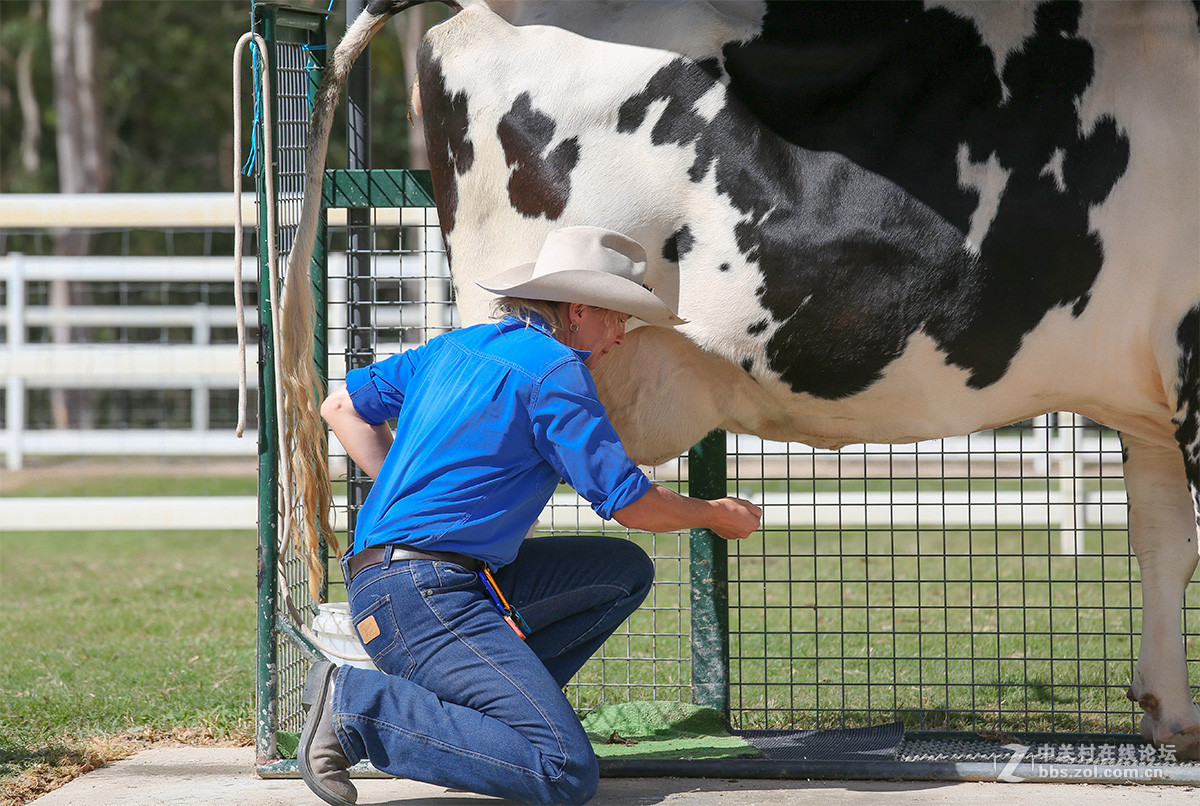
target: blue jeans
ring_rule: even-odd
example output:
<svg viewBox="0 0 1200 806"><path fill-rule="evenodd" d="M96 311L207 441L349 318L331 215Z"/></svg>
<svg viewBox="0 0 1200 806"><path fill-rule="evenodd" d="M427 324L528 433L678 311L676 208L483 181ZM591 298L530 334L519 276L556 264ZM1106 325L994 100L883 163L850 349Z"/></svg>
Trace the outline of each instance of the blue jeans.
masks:
<svg viewBox="0 0 1200 806"><path fill-rule="evenodd" d="M527 539L515 561L494 573L500 588L532 629L527 641L522 641L504 621L475 574L453 563L425 560L394 561L363 570L351 582L348 592L354 623L361 624L373 615L379 634L364 645L381 672L341 666L335 680L333 703L334 725L349 760L369 759L373 766L392 775L528 803L585 803L598 787L597 757L561 688L645 598L653 579L653 563L635 543L617 538L577 536Z"/></svg>

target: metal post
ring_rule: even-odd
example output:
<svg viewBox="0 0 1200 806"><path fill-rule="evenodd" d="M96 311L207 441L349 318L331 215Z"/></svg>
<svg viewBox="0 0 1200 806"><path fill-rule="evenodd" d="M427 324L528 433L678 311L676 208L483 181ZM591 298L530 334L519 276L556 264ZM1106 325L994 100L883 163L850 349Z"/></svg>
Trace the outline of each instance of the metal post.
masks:
<svg viewBox="0 0 1200 806"><path fill-rule="evenodd" d="M728 719L730 702L729 687L728 558L725 540L707 529L692 529L690 537L692 693L693 704L716 709ZM727 495L725 432L716 429L689 451L688 479L689 495L709 500Z"/></svg>
<svg viewBox="0 0 1200 806"><path fill-rule="evenodd" d="M367 366L375 360L372 308L370 210L365 208L351 208L348 212L349 236L347 266L348 286L346 370ZM347 167L351 170L370 168L370 47L361 54L352 68L347 85ZM348 460L348 531L352 536L356 525L356 517L369 489L370 479L352 461ZM364 0L347 0L347 19L355 19L364 7Z"/></svg>
<svg viewBox="0 0 1200 806"><path fill-rule="evenodd" d="M273 371L274 337L270 313L271 293L267 222L264 169L274 169L274 162L262 153L262 140L260 136L258 157L259 237L259 291L258 493L257 642L258 673L257 677L256 752L258 764L277 757L278 702L278 650L274 624L279 581L276 573L278 550L277 475L278 447L276 443L277 423L275 412L275 379ZM268 42L266 60L271 74L276 75L274 16L269 12L256 19L256 27ZM262 104L273 104L274 99L261 99Z"/></svg>
<svg viewBox="0 0 1200 806"><path fill-rule="evenodd" d="M275 412L275 380L273 372L274 336L270 314L270 300L271 290L267 262L260 261L258 434L258 555L257 578L258 607L257 620L257 653L258 663L256 752L258 763L277 757L276 733L278 722L277 694L278 672L278 655L274 616L279 584L276 571L278 552L277 542L278 516L276 504L278 447L276 443L277 423ZM265 205L260 205L260 248L265 254Z"/></svg>
<svg viewBox="0 0 1200 806"><path fill-rule="evenodd" d="M277 745L278 707L277 700L278 678L278 652L275 629L275 606L278 596L277 560L278 556L277 542L278 522L276 502L277 478L277 457L275 404L275 380L271 371L274 347L269 312L269 282L265 277L260 277L260 295L265 313L260 319L258 420L259 424L258 469L258 533L259 537L257 575L258 610L257 615L257 653L258 663L256 756L259 764L278 756Z"/></svg>

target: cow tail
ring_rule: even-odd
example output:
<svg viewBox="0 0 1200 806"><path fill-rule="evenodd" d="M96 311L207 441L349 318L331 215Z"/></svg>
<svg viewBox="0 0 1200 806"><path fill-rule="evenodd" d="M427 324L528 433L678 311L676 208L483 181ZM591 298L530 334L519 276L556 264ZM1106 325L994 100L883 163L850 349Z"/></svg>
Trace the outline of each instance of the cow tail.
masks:
<svg viewBox="0 0 1200 806"><path fill-rule="evenodd" d="M335 555L341 553L330 522L332 499L328 469L326 433L318 409L326 390L314 360L315 301L309 272L319 215L326 154L335 108L343 93L352 66L366 45L393 14L364 12L350 25L322 75L310 121L304 192L301 215L288 261L281 303L281 326L275 338L283 370L278 383L283 399L283 437L279 460L290 462L292 486L282 491L285 511L293 515L282 520L291 533L285 536L307 568L309 588L315 602L325 582L325 567L319 550L322 537Z"/></svg>

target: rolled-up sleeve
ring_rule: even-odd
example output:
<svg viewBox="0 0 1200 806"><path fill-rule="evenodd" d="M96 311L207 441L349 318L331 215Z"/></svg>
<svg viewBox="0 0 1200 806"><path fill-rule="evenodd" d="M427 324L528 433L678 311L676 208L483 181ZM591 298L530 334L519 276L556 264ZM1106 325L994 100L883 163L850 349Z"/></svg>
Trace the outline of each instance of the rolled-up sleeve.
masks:
<svg viewBox="0 0 1200 806"><path fill-rule="evenodd" d="M365 421L373 425L382 423L396 416L403 404L406 386L413 375L421 350L417 349L393 356L365 367L349 371L346 376L346 387L357 414Z"/></svg>
<svg viewBox="0 0 1200 806"><path fill-rule="evenodd" d="M568 361L546 374L530 403L530 414L537 450L582 497L589 501L597 514L607 520L617 511L641 498L650 488L651 482L628 456L597 395L589 372L580 361Z"/></svg>

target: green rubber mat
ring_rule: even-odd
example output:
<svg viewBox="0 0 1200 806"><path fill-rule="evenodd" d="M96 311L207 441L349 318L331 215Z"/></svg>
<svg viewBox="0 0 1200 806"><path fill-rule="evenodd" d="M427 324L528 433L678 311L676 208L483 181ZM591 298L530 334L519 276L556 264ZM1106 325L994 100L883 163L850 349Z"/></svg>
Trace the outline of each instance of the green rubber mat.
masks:
<svg viewBox="0 0 1200 806"><path fill-rule="evenodd" d="M600 759L699 759L760 757L760 753L747 741L730 733L721 715L716 710L679 702L649 702L642 701L599 706L584 717L582 723Z"/></svg>

